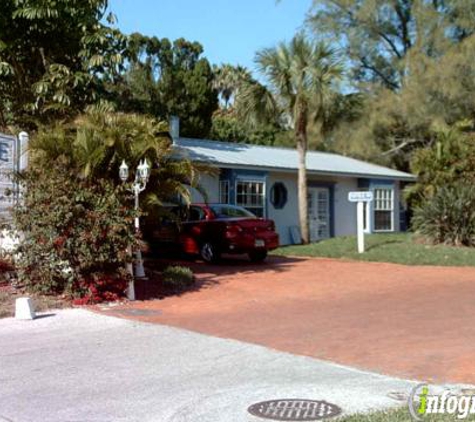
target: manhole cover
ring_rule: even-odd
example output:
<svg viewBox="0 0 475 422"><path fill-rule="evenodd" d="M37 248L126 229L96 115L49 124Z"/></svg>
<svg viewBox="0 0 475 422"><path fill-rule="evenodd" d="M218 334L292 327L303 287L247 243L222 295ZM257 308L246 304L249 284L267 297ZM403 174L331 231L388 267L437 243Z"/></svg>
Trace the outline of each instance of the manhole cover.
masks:
<svg viewBox="0 0 475 422"><path fill-rule="evenodd" d="M129 308L127 309L115 309L111 311L114 312L119 313L126 316L151 316L160 315L162 311L156 310L139 309L133 308Z"/></svg>
<svg viewBox="0 0 475 422"><path fill-rule="evenodd" d="M262 418L281 421L315 421L333 417L341 414L341 409L336 405L323 401L300 399L279 399L260 402L252 405L248 408L248 412L255 416Z"/></svg>

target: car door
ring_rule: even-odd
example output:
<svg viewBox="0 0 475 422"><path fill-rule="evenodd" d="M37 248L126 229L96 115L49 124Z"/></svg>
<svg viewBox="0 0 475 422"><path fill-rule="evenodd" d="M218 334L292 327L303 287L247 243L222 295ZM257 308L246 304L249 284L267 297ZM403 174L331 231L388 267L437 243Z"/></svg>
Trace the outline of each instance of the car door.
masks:
<svg viewBox="0 0 475 422"><path fill-rule="evenodd" d="M172 247L177 247L179 242L179 207L164 207L158 214L150 215L145 218L142 231L144 239L149 243L151 247L160 247L162 246L168 249Z"/></svg>
<svg viewBox="0 0 475 422"><path fill-rule="evenodd" d="M207 215L204 207L193 205L186 209L186 214L182 221L180 237L180 243L184 252L189 253L198 253L200 244L205 233L207 220L206 217Z"/></svg>

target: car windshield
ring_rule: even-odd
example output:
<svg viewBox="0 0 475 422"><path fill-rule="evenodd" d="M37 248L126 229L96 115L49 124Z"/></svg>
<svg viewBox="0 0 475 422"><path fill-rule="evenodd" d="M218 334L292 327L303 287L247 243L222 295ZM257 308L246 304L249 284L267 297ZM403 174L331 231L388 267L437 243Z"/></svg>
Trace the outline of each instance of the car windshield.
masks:
<svg viewBox="0 0 475 422"><path fill-rule="evenodd" d="M225 205L212 205L210 207L217 218L258 218L254 214L243 208L242 207Z"/></svg>

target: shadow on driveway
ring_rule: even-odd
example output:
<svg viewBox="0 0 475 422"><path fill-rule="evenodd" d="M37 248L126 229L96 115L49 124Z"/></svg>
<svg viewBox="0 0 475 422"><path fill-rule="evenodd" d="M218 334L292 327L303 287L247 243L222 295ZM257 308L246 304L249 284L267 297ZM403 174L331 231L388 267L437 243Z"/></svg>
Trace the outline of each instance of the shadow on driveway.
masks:
<svg viewBox="0 0 475 422"><path fill-rule="evenodd" d="M149 280L135 281L135 290L137 300L142 300L163 299L169 296L183 296L203 290L215 288L226 280L226 276L234 276L267 273L271 274L278 273L290 272L296 263L306 260L303 258L294 258L276 257L270 256L266 261L259 263L254 263L248 260L246 256L228 257L224 257L218 264L208 264L202 261L176 254L163 254L160 258L148 256L145 261L146 270ZM174 292L165 292L160 281L160 273L169 265L189 267L193 272L195 276L195 283L192 288L180 293Z"/></svg>

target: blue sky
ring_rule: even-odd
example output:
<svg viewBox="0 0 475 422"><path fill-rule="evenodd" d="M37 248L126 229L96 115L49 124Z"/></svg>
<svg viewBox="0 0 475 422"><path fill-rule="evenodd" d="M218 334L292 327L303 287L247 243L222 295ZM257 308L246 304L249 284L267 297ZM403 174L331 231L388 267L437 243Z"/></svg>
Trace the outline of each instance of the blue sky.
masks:
<svg viewBox="0 0 475 422"><path fill-rule="evenodd" d="M119 28L125 33L140 32L149 35L155 35L161 38L166 37L172 40L183 37L191 41L199 41L204 47L204 53L211 63L223 63L240 64L253 69L253 59L256 51L264 47L271 47L280 41L290 39L302 25L313 0L283 0L277 4L275 0L109 0L110 9L117 15Z"/></svg>

